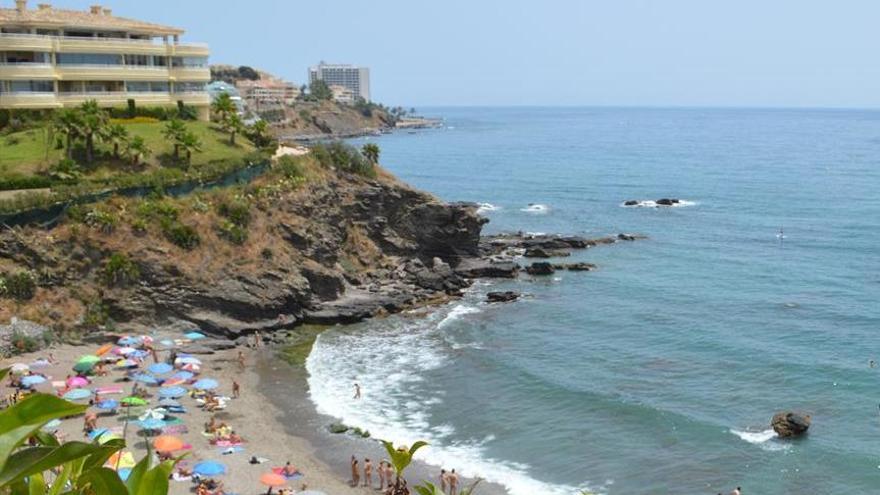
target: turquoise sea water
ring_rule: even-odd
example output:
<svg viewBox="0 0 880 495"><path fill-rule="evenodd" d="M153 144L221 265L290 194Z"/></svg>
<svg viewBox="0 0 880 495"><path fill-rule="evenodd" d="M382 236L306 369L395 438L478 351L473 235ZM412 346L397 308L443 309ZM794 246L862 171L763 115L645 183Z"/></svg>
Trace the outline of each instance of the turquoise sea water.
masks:
<svg viewBox="0 0 880 495"><path fill-rule="evenodd" d="M378 137L384 165L403 179L442 198L487 203L488 232L515 230L597 236L620 232L641 232L651 239L578 252L570 259L598 263L598 272L560 273L551 279L481 282L463 299L426 316L402 315L327 332L318 340L308 362L309 384L317 409L391 439L430 439L426 460L504 484L512 494L573 493L579 487L610 494L714 494L741 485L747 494L864 494L880 492L880 368L870 369L868 360L880 358L880 112L800 110L449 108L424 111L444 117L448 128ZM807 439L781 442L767 431L771 415L782 408L812 413L814 425ZM625 199L685 198L693 205L666 209L621 207ZM514 304L490 306L481 302L488 290L518 290L530 296ZM351 382L363 383L365 399L351 402Z"/></svg>

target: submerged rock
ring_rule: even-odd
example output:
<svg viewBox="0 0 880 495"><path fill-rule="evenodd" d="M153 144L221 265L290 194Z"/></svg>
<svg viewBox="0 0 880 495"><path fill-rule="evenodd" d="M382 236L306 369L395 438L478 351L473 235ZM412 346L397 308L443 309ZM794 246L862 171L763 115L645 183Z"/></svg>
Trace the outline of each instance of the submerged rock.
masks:
<svg viewBox="0 0 880 495"><path fill-rule="evenodd" d="M523 257L532 258L541 258L562 257L566 257L572 255L569 251L565 249L548 249L541 247L527 248Z"/></svg>
<svg viewBox="0 0 880 495"><path fill-rule="evenodd" d="M595 264L584 262L575 263L558 265L554 268L561 270L576 271L591 271L596 269L597 267Z"/></svg>
<svg viewBox="0 0 880 495"><path fill-rule="evenodd" d="M466 278L516 278L519 271L519 265L513 262L501 262L483 259L473 258L469 258L461 261L455 269L455 273Z"/></svg>
<svg viewBox="0 0 880 495"><path fill-rule="evenodd" d="M659 206L672 206L681 202L677 199L662 198L654 202Z"/></svg>
<svg viewBox="0 0 880 495"><path fill-rule="evenodd" d="M811 416L797 412L785 411L774 415L771 421L771 426L780 438L789 438L799 436L805 434L811 425Z"/></svg>
<svg viewBox="0 0 880 495"><path fill-rule="evenodd" d="M505 291L503 292L489 292L487 295L487 302L493 303L500 302L511 302L516 301L520 297L519 293L512 291Z"/></svg>

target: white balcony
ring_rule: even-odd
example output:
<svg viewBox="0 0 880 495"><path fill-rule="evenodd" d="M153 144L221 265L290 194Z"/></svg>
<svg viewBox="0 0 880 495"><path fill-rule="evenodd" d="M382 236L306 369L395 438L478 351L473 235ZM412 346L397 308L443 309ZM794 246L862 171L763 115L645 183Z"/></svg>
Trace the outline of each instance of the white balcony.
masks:
<svg viewBox="0 0 880 495"><path fill-rule="evenodd" d="M46 79L54 79L55 75L54 69L52 65L47 63L27 63L0 63L0 80L23 80Z"/></svg>
<svg viewBox="0 0 880 495"><path fill-rule="evenodd" d="M119 38L98 38L1 33L0 38L0 50L17 51L50 51L72 53L119 53L187 56L209 56L209 51L208 45L203 43L180 43L166 42L159 40L146 40Z"/></svg>
<svg viewBox="0 0 880 495"><path fill-rule="evenodd" d="M28 108L32 109L49 108L56 108L61 106L54 93L48 92L13 92L9 93L0 93L0 108Z"/></svg>
<svg viewBox="0 0 880 495"><path fill-rule="evenodd" d="M71 81L76 80L127 80L150 81L168 81L170 73L167 67L159 66L142 66L108 65L64 64L54 66L59 79Z"/></svg>

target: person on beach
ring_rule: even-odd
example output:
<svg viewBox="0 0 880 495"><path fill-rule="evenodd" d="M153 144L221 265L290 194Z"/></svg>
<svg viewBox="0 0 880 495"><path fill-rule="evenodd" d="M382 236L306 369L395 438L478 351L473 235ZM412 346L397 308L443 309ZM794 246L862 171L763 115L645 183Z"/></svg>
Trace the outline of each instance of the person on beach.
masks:
<svg viewBox="0 0 880 495"><path fill-rule="evenodd" d="M379 489L380 491L385 489L385 460L381 460L377 467L377 472L379 480Z"/></svg>
<svg viewBox="0 0 880 495"><path fill-rule="evenodd" d="M393 486L394 470L390 462L386 461L385 473L386 475L386 482L389 489Z"/></svg>
<svg viewBox="0 0 880 495"><path fill-rule="evenodd" d="M353 399L357 400L361 398L361 388L359 384L355 382L354 387L355 391Z"/></svg>
<svg viewBox="0 0 880 495"><path fill-rule="evenodd" d="M372 487L372 476L373 466L369 458L365 458L364 463L364 487Z"/></svg>
<svg viewBox="0 0 880 495"><path fill-rule="evenodd" d="M242 371L246 368L246 362L245 357L243 351L239 350L237 359L239 366Z"/></svg>
<svg viewBox="0 0 880 495"><path fill-rule="evenodd" d="M292 465L290 461L287 461L283 469L283 473L285 477L291 477L297 474L298 472L296 468Z"/></svg>
<svg viewBox="0 0 880 495"><path fill-rule="evenodd" d="M441 469L439 477L440 484L441 490L444 493L448 492L447 491L447 474L445 469Z"/></svg>
<svg viewBox="0 0 880 495"><path fill-rule="evenodd" d="M240 397L240 386L238 382L234 380L233 379L232 388L232 396L235 400L236 399Z"/></svg>
<svg viewBox="0 0 880 495"><path fill-rule="evenodd" d="M456 495L459 482L459 478L456 472L453 468L448 475L447 479L449 490L449 495Z"/></svg>
<svg viewBox="0 0 880 495"><path fill-rule="evenodd" d="M351 468L352 476L351 485L355 487L359 486L360 482L360 474L358 461L354 455L352 455L351 460Z"/></svg>

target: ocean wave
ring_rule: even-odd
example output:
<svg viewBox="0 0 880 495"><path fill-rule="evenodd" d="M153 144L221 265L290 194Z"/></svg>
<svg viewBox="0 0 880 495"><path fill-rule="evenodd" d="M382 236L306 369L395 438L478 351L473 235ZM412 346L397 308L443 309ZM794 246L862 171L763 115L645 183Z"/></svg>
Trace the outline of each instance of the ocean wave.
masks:
<svg viewBox="0 0 880 495"><path fill-rule="evenodd" d="M620 207L629 208L649 208L670 207L674 208L681 207L686 207L698 205L699 203L695 201L683 200L678 200L678 202L671 205L658 205L656 201L650 200L641 200L643 201L638 201L634 204L627 204L627 202L621 203Z"/></svg>
<svg viewBox="0 0 880 495"><path fill-rule="evenodd" d="M419 458L434 466L454 467L465 477L476 477L505 486L511 495L570 495L586 488L546 483L531 477L528 465L494 458L487 453L487 446L496 439L490 433L479 439L455 439L456 430L454 425L446 423L432 425L430 421L432 409L445 400L445 394L430 390L423 377L432 370L449 365L449 349L439 323L452 321L480 309L466 304L454 304L421 319L384 320L382 325L356 331L332 330L319 336L306 362L310 397L319 413L335 417L346 424L370 431L373 438L393 439L397 443L410 444L418 440L426 440L430 445ZM361 385L362 399L353 401L353 383Z"/></svg>
<svg viewBox="0 0 880 495"><path fill-rule="evenodd" d="M502 209L502 207L486 202L478 203L477 213L480 214L498 211Z"/></svg>
<svg viewBox="0 0 880 495"><path fill-rule="evenodd" d="M547 214L550 210L550 206L543 204L530 204L525 207L520 209L520 211L533 214Z"/></svg>
<svg viewBox="0 0 880 495"><path fill-rule="evenodd" d="M729 429L730 432L742 440L754 445L757 445L766 450L774 451L787 449L787 445L786 445L773 441L779 438L774 430L770 429L759 431Z"/></svg>
<svg viewBox="0 0 880 495"><path fill-rule="evenodd" d="M466 315L480 312L480 309L474 306L463 304L456 304L449 312L438 324L438 328L443 328L454 322L462 317Z"/></svg>

